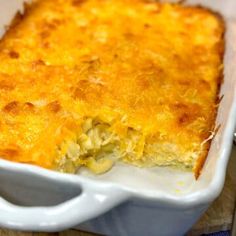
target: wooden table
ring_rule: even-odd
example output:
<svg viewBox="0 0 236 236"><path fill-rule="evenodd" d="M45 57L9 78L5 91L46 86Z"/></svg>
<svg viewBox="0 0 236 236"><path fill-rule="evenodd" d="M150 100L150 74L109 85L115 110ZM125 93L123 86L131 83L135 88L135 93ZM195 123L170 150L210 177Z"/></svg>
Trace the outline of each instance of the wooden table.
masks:
<svg viewBox="0 0 236 236"><path fill-rule="evenodd" d="M200 235L204 233L208 233L231 229L232 218L235 205L236 193L236 147L234 147L232 153L228 167L227 175L225 185L223 190L221 194L195 226L192 229L187 236L196 236ZM0 232L0 236L60 236L97 236L94 234L82 232L75 230L70 230L62 232L50 234L46 233L28 233L11 231L11 230L2 229Z"/></svg>

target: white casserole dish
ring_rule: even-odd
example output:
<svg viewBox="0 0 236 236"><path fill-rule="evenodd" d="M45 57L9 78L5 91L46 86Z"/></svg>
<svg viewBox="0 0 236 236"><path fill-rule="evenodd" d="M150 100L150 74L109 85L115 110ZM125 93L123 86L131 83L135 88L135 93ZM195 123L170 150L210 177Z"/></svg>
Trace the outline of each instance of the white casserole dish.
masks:
<svg viewBox="0 0 236 236"><path fill-rule="evenodd" d="M221 88L221 93L224 97L219 107L217 122L221 127L214 139L200 178L196 181L191 173L187 173L167 168L140 169L125 165L118 164L110 172L98 177L93 176L85 171L80 175L74 175L62 174L33 166L8 162L0 159L0 196L0 226L18 230L39 231L57 231L77 226L81 229L106 235L119 236L133 235L137 236L146 235L152 236L157 235L179 236L185 234L204 212L221 191L224 183L226 169L231 148L236 119L236 21L234 21L236 5L235 0L208 0L207 5L219 11L226 18L226 40L225 67L225 78ZM15 11L21 7L23 1L17 0L6 1L0 0L0 26L9 22ZM199 3L205 6L207 1L192 1L191 3Z"/></svg>

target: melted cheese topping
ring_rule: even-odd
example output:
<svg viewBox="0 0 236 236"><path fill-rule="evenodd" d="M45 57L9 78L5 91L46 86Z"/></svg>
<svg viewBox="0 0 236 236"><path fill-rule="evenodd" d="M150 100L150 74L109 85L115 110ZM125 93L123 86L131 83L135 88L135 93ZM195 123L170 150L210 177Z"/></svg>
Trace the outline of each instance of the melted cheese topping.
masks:
<svg viewBox="0 0 236 236"><path fill-rule="evenodd" d="M16 19L0 43L0 156L10 160L34 164L52 169L58 156L58 148L66 140L77 140L82 131L82 125L87 117L97 118L110 126L110 130L122 139L128 136L128 128L139 132L139 147L145 146L146 156L150 156L148 161L158 164L163 156L167 164L192 162L188 166L197 166L196 161L206 156L207 143L202 147L201 143L208 137L214 125L216 102L222 67L223 41L223 24L220 18L208 10L197 7L186 7L175 4L152 3L142 0L39 0L27 7L25 14ZM137 162L127 155L124 160L130 163ZM168 161L173 153L179 154ZM145 159L141 162L145 165Z"/></svg>

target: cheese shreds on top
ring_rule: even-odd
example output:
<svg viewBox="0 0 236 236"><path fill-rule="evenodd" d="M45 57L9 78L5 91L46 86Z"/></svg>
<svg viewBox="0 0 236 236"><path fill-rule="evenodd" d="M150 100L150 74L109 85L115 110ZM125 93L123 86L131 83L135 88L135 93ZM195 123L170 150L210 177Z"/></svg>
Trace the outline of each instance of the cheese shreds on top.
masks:
<svg viewBox="0 0 236 236"><path fill-rule="evenodd" d="M36 0L31 5L27 5L24 14L17 16L0 42L0 156L9 160L24 163L29 163L51 169L68 172L74 172L83 165L96 173L102 173L110 169L116 161L121 161L141 167L162 166L175 166L179 168L192 170L198 176L208 152L210 142L208 138L213 130L216 113L219 86L221 82L223 64L222 59L224 48L223 36L224 26L221 17L205 8L166 3L156 3L143 0Z"/></svg>

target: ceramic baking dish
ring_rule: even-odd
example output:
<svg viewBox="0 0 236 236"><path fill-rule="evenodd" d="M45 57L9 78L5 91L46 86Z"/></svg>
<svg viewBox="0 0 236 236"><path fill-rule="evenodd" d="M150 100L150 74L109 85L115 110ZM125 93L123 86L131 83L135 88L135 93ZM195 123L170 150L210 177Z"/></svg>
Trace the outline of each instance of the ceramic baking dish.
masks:
<svg viewBox="0 0 236 236"><path fill-rule="evenodd" d="M207 5L218 11L226 18L226 43L224 81L221 88L221 92L224 96L220 104L216 123L220 125L220 129L214 138L200 178L196 181L191 173L184 172L167 168L161 168L141 169L122 164L118 164L106 174L96 177L84 171L79 175L62 174L33 166L8 162L0 159L0 196L0 226L18 230L39 231L57 231L74 227L87 231L94 232L106 235L119 236L133 235L137 236L146 235L152 236L157 235L179 236L185 234L204 212L221 191L224 183L226 169L231 148L236 119L236 44L236 23L233 9L236 9L235 1L208 0ZM6 1L0 0L0 22L2 33L5 31L3 25L9 22L15 11L21 7L22 1L16 0ZM188 3L200 4L204 5L206 1L193 1Z"/></svg>

